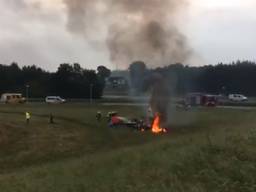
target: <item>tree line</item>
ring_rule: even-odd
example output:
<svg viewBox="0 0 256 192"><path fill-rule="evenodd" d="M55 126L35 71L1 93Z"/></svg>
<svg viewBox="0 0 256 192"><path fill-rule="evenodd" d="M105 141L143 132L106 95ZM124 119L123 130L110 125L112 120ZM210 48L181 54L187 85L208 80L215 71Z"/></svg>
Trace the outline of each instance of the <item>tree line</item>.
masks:
<svg viewBox="0 0 256 192"><path fill-rule="evenodd" d="M256 63L251 61L238 61L227 64L221 63L214 65L199 66L199 67L180 64L174 64L167 66L153 69L149 69L145 63L141 61L136 61L129 66L130 86L136 94L140 94L150 90L152 83L154 74L159 74L164 77L172 94L178 95L182 95L193 92L199 92L215 94L241 93L250 96L256 96L256 88L254 84L256 81ZM35 98L40 97L44 97L48 95L58 95L67 98L88 98L92 95L93 98L101 98L105 85L105 79L111 75L111 71L104 66L100 66L95 70L90 70L82 68L79 63L70 64L66 63L60 64L56 72L48 72L34 65L30 66L19 67L17 63L13 63L10 65L4 65L0 64L0 94L10 92L19 92L26 96L26 86L29 86L29 96Z"/></svg>
<svg viewBox="0 0 256 192"><path fill-rule="evenodd" d="M250 96L256 96L256 87L254 83L256 83L256 63L251 61L239 61L233 62L228 64L220 63L216 65L209 65L197 67L195 66L189 66L181 64L173 64L165 67L153 69L148 69L145 63L141 61L137 61L130 65L129 70L131 81L131 85L135 92L139 94L147 91L152 83L152 74L158 73L162 75L166 80L169 86L168 87L172 93L178 95L182 95L193 92L200 92L214 94L221 94L226 95L232 93L239 93L244 94Z"/></svg>
<svg viewBox="0 0 256 192"><path fill-rule="evenodd" d="M29 96L35 98L40 97L44 97L48 95L58 95L67 98L88 98L91 96L96 99L102 96L105 83L105 78L110 77L111 71L103 66L98 66L97 71L93 70L88 70L81 67L79 63L71 64L65 63L59 65L57 72L49 72L42 69L34 65L30 66L25 66L20 68L17 63L13 63L10 65L0 65L0 93L15 92L26 94L26 89L30 90L29 91Z"/></svg>

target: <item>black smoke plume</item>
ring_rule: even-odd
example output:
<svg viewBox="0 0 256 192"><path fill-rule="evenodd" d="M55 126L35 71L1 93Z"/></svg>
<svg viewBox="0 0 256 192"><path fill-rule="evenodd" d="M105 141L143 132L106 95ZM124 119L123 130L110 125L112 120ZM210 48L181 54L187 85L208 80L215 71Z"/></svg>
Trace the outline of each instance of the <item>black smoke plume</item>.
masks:
<svg viewBox="0 0 256 192"><path fill-rule="evenodd" d="M188 60L192 51L187 44L186 38L179 30L178 26L180 23L178 20L181 12L185 12L188 5L186 0L63 0L66 5L68 14L67 21L67 25L70 32L84 36L87 41L89 42L96 39L105 41L110 53L110 58L113 64L125 67L135 60L141 60L151 67L165 65L178 62L182 63Z"/></svg>

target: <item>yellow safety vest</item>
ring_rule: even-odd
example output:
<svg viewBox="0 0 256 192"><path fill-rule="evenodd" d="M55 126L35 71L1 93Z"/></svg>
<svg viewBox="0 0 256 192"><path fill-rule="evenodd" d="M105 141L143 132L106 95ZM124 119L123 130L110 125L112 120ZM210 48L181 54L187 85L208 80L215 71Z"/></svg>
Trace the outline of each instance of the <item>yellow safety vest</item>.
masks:
<svg viewBox="0 0 256 192"><path fill-rule="evenodd" d="M26 119L30 119L30 113L26 112Z"/></svg>

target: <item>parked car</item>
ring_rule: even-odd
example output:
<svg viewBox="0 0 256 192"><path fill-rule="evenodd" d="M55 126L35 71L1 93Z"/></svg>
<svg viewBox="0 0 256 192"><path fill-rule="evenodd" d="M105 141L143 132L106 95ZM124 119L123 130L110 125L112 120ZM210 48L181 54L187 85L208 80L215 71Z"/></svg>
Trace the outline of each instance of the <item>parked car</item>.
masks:
<svg viewBox="0 0 256 192"><path fill-rule="evenodd" d="M23 103L27 100L23 97L22 98L22 94L18 93L5 93L1 95L1 102L6 103Z"/></svg>
<svg viewBox="0 0 256 192"><path fill-rule="evenodd" d="M228 97L229 100L234 101L246 101L249 99L247 97L241 94L230 94Z"/></svg>
<svg viewBox="0 0 256 192"><path fill-rule="evenodd" d="M47 96L45 100L47 102L45 103L52 104L59 104L64 103L67 101L59 96Z"/></svg>

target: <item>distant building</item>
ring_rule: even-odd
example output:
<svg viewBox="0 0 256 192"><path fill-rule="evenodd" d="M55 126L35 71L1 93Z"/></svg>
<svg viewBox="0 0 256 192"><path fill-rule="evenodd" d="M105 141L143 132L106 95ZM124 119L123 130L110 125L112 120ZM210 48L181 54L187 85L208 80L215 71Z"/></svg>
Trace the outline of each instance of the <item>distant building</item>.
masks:
<svg viewBox="0 0 256 192"><path fill-rule="evenodd" d="M129 95L129 83L126 77L122 76L112 76L106 79L106 85L104 91L104 95Z"/></svg>
<svg viewBox="0 0 256 192"><path fill-rule="evenodd" d="M126 78L121 76L111 76L113 77L109 77L106 81L106 87L111 88L127 88L128 86L128 82Z"/></svg>

